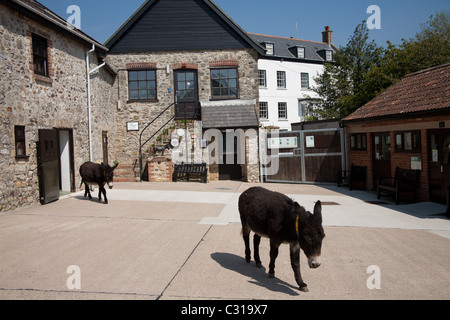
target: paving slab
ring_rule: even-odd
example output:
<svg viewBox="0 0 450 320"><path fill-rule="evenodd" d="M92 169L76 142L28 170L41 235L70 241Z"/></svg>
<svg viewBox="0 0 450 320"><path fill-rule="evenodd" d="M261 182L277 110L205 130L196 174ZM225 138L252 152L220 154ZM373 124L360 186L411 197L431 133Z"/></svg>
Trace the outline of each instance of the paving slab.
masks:
<svg viewBox="0 0 450 320"><path fill-rule="evenodd" d="M281 246L274 279L269 279L266 274L269 257L269 241L265 238L261 243L261 255L264 267L260 269L246 263L243 258L244 245L241 237L237 201L241 193L255 184L228 181L204 184L194 183L118 183L113 190L107 190L110 204L98 203L95 190L92 200L85 199L82 192L69 195L59 201L43 206L38 205L0 214L0 299L148 299L152 300L193 299L450 299L450 220L442 215L446 206L429 203L396 205L386 198L380 204L373 193L348 190L331 186L272 184L263 184L266 188L287 194L311 211L318 199L324 202L323 211L326 236L323 247L322 266L313 270L308 267L304 255L302 261L302 274L311 291L306 294L297 290L290 265L288 245ZM377 265L381 273L381 289L369 290L367 286L367 267ZM80 268L81 290L69 290L67 268L73 264Z"/></svg>
<svg viewBox="0 0 450 320"><path fill-rule="evenodd" d="M240 227L237 223L226 226L214 226L207 234L197 249L168 289L164 292L163 299L290 299L298 300L321 299L450 299L449 248L449 240L424 231L391 229L325 227L326 238L323 243L322 256L322 265L316 269L309 269L305 256L301 255L301 270L304 281L308 284L309 292L305 293L298 291L290 264L288 245L282 245L276 263L274 280L267 277L270 247L268 239L262 239L260 253L264 268L256 268L253 260L249 265L245 262L243 241L240 235ZM372 273L367 273L368 268L374 264L380 268L380 289L369 290L367 282Z"/></svg>

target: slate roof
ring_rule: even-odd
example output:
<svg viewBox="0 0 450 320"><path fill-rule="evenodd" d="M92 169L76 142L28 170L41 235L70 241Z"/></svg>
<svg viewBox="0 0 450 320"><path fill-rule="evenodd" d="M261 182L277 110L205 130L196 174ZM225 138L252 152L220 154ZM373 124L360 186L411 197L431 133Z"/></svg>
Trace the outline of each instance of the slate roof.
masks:
<svg viewBox="0 0 450 320"><path fill-rule="evenodd" d="M255 108L256 100L228 100L224 101L212 101L214 102L204 101L201 102L202 120L202 125L204 129L213 128L241 128L258 127L259 124Z"/></svg>
<svg viewBox="0 0 450 320"><path fill-rule="evenodd" d="M325 50L331 50L335 52L339 50L332 44L328 44L324 42L320 42L290 38L280 37L253 33L249 33L250 36L261 44L266 43L274 43L274 55L269 55L265 54L263 58L282 58L301 62L302 61L309 62L307 61L316 62L325 62L325 56L320 54ZM297 46L304 47L305 49L305 58L303 59L297 58L293 50L289 50L289 49Z"/></svg>
<svg viewBox="0 0 450 320"><path fill-rule="evenodd" d="M350 115L343 119L344 122L351 121L357 121L409 115L413 116L417 113L442 111L446 110L450 111L450 63L407 75L404 79L388 88L388 89Z"/></svg>
<svg viewBox="0 0 450 320"><path fill-rule="evenodd" d="M107 48L85 33L69 24L66 20L61 17L36 0L13 0L7 1L1 0L0 3L4 4L32 19L50 26L62 33L80 42L89 46L93 44L105 54L108 50Z"/></svg>

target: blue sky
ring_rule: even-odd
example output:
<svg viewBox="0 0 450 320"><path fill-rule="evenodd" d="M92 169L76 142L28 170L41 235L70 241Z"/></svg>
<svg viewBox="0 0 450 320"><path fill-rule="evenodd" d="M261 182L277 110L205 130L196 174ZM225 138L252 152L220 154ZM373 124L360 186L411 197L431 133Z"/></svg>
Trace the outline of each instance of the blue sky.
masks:
<svg viewBox="0 0 450 320"><path fill-rule="evenodd" d="M381 11L381 30L374 29L370 31L370 36L380 45L385 45L387 40L400 45L402 38L408 39L413 37L420 29L420 25L428 21L430 16L441 10L450 10L450 0L339 0L323 0L319 1L293 0L263 1L259 0L215 0L216 4L247 32L251 32L284 37L293 37L306 40L321 41L321 33L328 24L334 32L333 36L334 42L337 46L345 45L357 25L371 16L365 12L370 5L377 5ZM99 42L104 43L146 0L40 0L41 3L64 18L70 18L67 9L70 5L78 5L81 10L81 29Z"/></svg>

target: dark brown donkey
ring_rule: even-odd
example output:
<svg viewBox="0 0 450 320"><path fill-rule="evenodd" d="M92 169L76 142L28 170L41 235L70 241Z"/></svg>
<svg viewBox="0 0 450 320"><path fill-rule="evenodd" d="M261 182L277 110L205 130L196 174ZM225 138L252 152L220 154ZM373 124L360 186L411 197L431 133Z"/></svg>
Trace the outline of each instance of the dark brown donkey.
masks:
<svg viewBox="0 0 450 320"><path fill-rule="evenodd" d="M253 187L244 192L239 199L239 209L242 226L242 232L245 244L245 259L248 264L251 258L251 252L249 244L249 237L251 230L255 233L253 241L254 245L254 257L257 267L261 267L261 262L259 254L259 246L261 237L265 237L270 238L270 254L269 277L273 278L275 274L275 261L278 255L278 250L281 243L290 243L290 258L296 281L301 291L308 292L307 284L303 282L300 270L300 248L303 250L308 259L309 268L316 268L320 266L320 260L322 241L325 236L322 225L321 202L317 201L314 208L314 214L308 212L296 202L281 193L270 191L260 187Z"/></svg>

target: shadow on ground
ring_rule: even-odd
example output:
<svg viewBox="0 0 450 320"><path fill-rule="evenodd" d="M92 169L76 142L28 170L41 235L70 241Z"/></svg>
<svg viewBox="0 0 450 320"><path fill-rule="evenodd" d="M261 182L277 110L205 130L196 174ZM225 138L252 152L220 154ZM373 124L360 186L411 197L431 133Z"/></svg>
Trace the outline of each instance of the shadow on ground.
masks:
<svg viewBox="0 0 450 320"><path fill-rule="evenodd" d="M234 271L250 279L248 282L275 292L281 292L292 296L296 296L300 294L296 287L288 283L277 278L269 278L266 271L265 267L260 268L256 268L253 262L249 264L245 262L244 258L233 254L217 252L211 254L211 258L224 268ZM292 275L293 281L295 282L293 274Z"/></svg>

